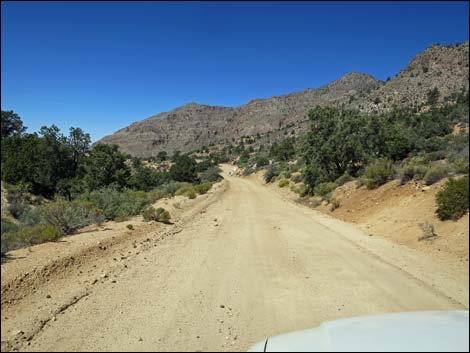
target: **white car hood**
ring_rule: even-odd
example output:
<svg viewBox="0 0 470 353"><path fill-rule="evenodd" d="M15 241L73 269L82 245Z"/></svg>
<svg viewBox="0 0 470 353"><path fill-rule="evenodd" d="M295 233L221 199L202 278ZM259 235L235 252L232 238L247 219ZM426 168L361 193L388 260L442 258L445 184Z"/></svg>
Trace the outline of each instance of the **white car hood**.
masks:
<svg viewBox="0 0 470 353"><path fill-rule="evenodd" d="M410 312L348 318L325 322L317 328L280 335L259 343L251 348L250 351L257 352L289 352L308 352L350 351L363 352L388 351L469 351L469 311L447 311L445 312Z"/></svg>

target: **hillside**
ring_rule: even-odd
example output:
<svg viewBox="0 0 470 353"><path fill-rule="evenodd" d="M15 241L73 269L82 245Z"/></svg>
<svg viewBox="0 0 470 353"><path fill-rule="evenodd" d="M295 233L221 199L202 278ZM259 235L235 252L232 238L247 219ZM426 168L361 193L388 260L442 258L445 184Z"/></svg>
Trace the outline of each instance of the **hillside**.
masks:
<svg viewBox="0 0 470 353"><path fill-rule="evenodd" d="M211 106L191 103L168 112L161 113L130 125L109 136L103 138L99 142L118 145L122 151L138 157L147 157L154 156L160 151L171 153L177 150L187 152L211 145L224 144L239 140L243 136L251 136L275 131L288 125L295 125L302 130L306 127L305 113L316 105L344 106L353 107L367 112L388 110L395 106L417 106L426 103L430 91L436 87L439 92L438 101L452 101L452 95L468 89L469 44L467 42L453 46L432 46L412 59L408 66L387 82L380 81L371 76L355 72L350 73L331 83L316 89L307 89L299 92L263 99L256 99L236 108ZM275 133L271 138L276 139Z"/></svg>
<svg viewBox="0 0 470 353"><path fill-rule="evenodd" d="M312 106L319 105L343 104L348 101L350 97L380 86L381 82L368 75L356 73L351 73L327 85L317 89L308 89L296 93L265 99L255 99L246 104L236 108L218 107L191 103L169 112L162 113L131 125L118 131L114 134L103 138L100 142L116 144L125 152L135 156L144 157L154 156L160 151L173 152L177 150L184 152L191 151L212 144L223 143L238 139L242 136L264 133L303 119L306 111Z"/></svg>

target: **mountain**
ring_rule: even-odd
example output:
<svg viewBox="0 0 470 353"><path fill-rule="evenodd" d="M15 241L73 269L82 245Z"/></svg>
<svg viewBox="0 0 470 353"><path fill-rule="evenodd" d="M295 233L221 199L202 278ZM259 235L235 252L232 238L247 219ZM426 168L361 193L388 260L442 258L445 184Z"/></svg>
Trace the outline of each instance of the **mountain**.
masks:
<svg viewBox="0 0 470 353"><path fill-rule="evenodd" d="M122 151L138 157L147 157L154 156L160 151L171 153L177 150L184 152L192 151L205 146L229 143L239 140L243 136L263 135L277 131L271 138L276 139L280 136L279 129L288 126L295 126L301 130L307 126L306 112L317 105L345 106L359 109L366 112L389 110L394 106L415 106L425 103L431 90L437 88L439 92L439 101L447 101L452 100L451 96L464 90L468 91L469 69L469 42L451 46L433 45L415 57L404 70L386 82L375 79L373 76L355 72L350 73L322 87L264 99L255 99L243 105L233 108L190 103L171 111L158 114L133 124L101 139L99 143L117 144Z"/></svg>

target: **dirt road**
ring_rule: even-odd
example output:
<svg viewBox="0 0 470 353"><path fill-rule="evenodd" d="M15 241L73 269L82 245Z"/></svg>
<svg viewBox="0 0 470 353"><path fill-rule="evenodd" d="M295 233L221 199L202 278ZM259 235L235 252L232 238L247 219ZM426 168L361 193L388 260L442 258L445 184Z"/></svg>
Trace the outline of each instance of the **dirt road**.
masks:
<svg viewBox="0 0 470 353"><path fill-rule="evenodd" d="M450 295L439 288L444 283L433 284L418 275L424 269L404 270L412 262L390 263L399 250L389 243L356 234L346 225L283 199L255 180L226 176L227 189L208 198L207 204L187 215L174 233L154 245L151 232L148 246L126 260L124 266L115 266L112 274L89 286L83 294L75 293L75 299L45 320L33 320L46 300L42 291L40 299L25 299L7 307L2 314L2 341L9 340L12 335L20 335L25 321L38 326L34 333L13 347L21 350L60 351L107 350L112 351L245 350L251 345L269 336L315 326L326 320L357 315L414 310L461 309L468 306L468 296L458 297L458 293L468 291L468 280L448 279L456 295ZM80 280L62 276L47 284L53 300L64 288L79 288Z"/></svg>

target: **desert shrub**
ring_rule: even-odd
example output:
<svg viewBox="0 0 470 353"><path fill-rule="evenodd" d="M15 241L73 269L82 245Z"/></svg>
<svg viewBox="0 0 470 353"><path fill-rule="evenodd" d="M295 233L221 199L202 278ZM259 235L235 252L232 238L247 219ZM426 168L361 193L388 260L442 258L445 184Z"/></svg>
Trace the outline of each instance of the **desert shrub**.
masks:
<svg viewBox="0 0 470 353"><path fill-rule="evenodd" d="M14 202L9 203L8 208L7 208L10 214L15 218L19 218L29 207L29 206L22 202L16 201L12 201Z"/></svg>
<svg viewBox="0 0 470 353"><path fill-rule="evenodd" d="M23 239L18 236L17 232L12 231L14 232L6 232L1 234L1 255L2 257L6 255L9 251L17 249L24 247L28 245Z"/></svg>
<svg viewBox="0 0 470 353"><path fill-rule="evenodd" d="M248 176L255 172L255 169L251 167L247 167L249 168L245 168L242 174L244 176Z"/></svg>
<svg viewBox="0 0 470 353"><path fill-rule="evenodd" d="M325 182L318 184L314 189L314 194L318 196L324 197L333 191L337 188L337 184L332 182Z"/></svg>
<svg viewBox="0 0 470 353"><path fill-rule="evenodd" d="M330 203L331 207L330 205L330 210L333 211L340 207L341 203L339 199L333 198L331 198Z"/></svg>
<svg viewBox="0 0 470 353"><path fill-rule="evenodd" d="M58 201L46 204L40 207L40 211L45 222L65 234L71 234L78 229L91 224L101 224L104 220L103 212L92 204L91 202L77 201Z"/></svg>
<svg viewBox="0 0 470 353"><path fill-rule="evenodd" d="M456 220L463 216L469 210L469 179L468 175L459 179L449 179L446 183L443 189L438 192L436 196L437 207L436 213L441 220L446 220L451 219Z"/></svg>
<svg viewBox="0 0 470 353"><path fill-rule="evenodd" d="M191 199L193 199L197 196L193 185L191 184L185 184L176 191L175 195L180 195L185 196Z"/></svg>
<svg viewBox="0 0 470 353"><path fill-rule="evenodd" d="M428 166L420 164L408 164L401 168L399 172L400 183L403 184L411 180L419 180L423 179L428 169Z"/></svg>
<svg viewBox="0 0 470 353"><path fill-rule="evenodd" d="M17 232L20 237L27 243L32 245L39 244L46 242L50 242L57 241L60 237L65 236L63 232L52 225L45 224L42 224L31 227L26 227L22 228Z"/></svg>
<svg viewBox="0 0 470 353"><path fill-rule="evenodd" d="M373 189L378 187L384 184L393 178L395 173L395 169L391 160L385 159L376 160L376 161L370 165L366 167L364 174L361 180L363 184L367 186L368 189Z"/></svg>
<svg viewBox="0 0 470 353"><path fill-rule="evenodd" d="M154 203L160 199L171 195L168 194L163 190L159 188L157 188L147 193L147 197L149 201L149 203Z"/></svg>
<svg viewBox="0 0 470 353"><path fill-rule="evenodd" d="M311 207L315 208L321 205L321 200L320 200L316 198L315 198L311 200L310 203Z"/></svg>
<svg viewBox="0 0 470 353"><path fill-rule="evenodd" d="M297 190L300 197L303 197L307 195L308 193L308 188L305 184L301 184L298 188Z"/></svg>
<svg viewBox="0 0 470 353"><path fill-rule="evenodd" d="M168 196L174 196L177 190L182 187L186 183L172 181L172 182L167 183L158 188L158 190L160 190L166 194Z"/></svg>
<svg viewBox="0 0 470 353"><path fill-rule="evenodd" d="M156 209L151 206L144 210L142 214L145 221L156 221L160 222L167 223L170 221L171 217L168 211L163 208L160 207Z"/></svg>
<svg viewBox="0 0 470 353"><path fill-rule="evenodd" d="M40 210L40 207L30 207L23 213L19 219L20 222L22 226L32 226L45 223L42 214Z"/></svg>
<svg viewBox="0 0 470 353"><path fill-rule="evenodd" d="M157 217L156 220L160 222L167 223L170 221L171 217L169 212L163 208L157 208L156 213L157 213Z"/></svg>
<svg viewBox="0 0 470 353"><path fill-rule="evenodd" d="M199 194L201 194L201 195L206 193L211 189L212 185L212 183L210 182L206 182L199 184L194 187L195 191Z"/></svg>
<svg viewBox="0 0 470 353"><path fill-rule="evenodd" d="M148 221L153 220L156 218L156 209L153 207L151 206L147 208L142 212L142 214L144 221Z"/></svg>
<svg viewBox="0 0 470 353"><path fill-rule="evenodd" d="M278 186L282 188L288 185L289 184L289 180L287 179L282 179L278 182Z"/></svg>
<svg viewBox="0 0 470 353"><path fill-rule="evenodd" d="M31 227L24 227L17 230L1 234L1 254L4 255L9 251L21 248L26 246L40 244L46 242L56 241L65 234L51 225L41 224Z"/></svg>
<svg viewBox="0 0 470 353"><path fill-rule="evenodd" d="M259 167L265 166L269 164L269 161L267 157L263 156L258 156L255 161L256 162L256 166Z"/></svg>
<svg viewBox="0 0 470 353"><path fill-rule="evenodd" d="M132 224L128 224L127 223L126 228L130 230L134 230L134 228Z"/></svg>
<svg viewBox="0 0 470 353"><path fill-rule="evenodd" d="M273 166L269 166L264 175L264 179L266 183L268 183L272 182L273 179L279 175L279 171Z"/></svg>
<svg viewBox="0 0 470 353"><path fill-rule="evenodd" d="M464 174L468 174L469 172L469 161L464 159L465 158L457 158L459 159L454 159L452 162L452 166L456 173Z"/></svg>
<svg viewBox="0 0 470 353"><path fill-rule="evenodd" d="M293 175L291 178L291 182L292 181L295 183L300 183L303 179L302 175L300 174L295 174L297 175Z"/></svg>
<svg viewBox="0 0 470 353"><path fill-rule="evenodd" d="M197 166L197 162L191 156L184 154L186 155L179 155L174 158L174 163L171 167L169 171L171 179L182 182L195 182L197 179L197 172L196 170Z"/></svg>
<svg viewBox="0 0 470 353"><path fill-rule="evenodd" d="M11 215L15 218L19 218L30 206L29 205L31 198L29 194L27 194L27 186L21 185L6 185L7 191L6 197L8 202L8 210Z"/></svg>
<svg viewBox="0 0 470 353"><path fill-rule="evenodd" d="M146 193L138 192L127 189L120 191L111 187L107 187L83 194L80 198L85 201L89 201L94 205L103 211L104 216L106 219L113 220L119 217L126 217L140 214L143 209L149 204L151 203L151 198Z"/></svg>
<svg viewBox="0 0 470 353"><path fill-rule="evenodd" d="M290 166L290 170L292 173L299 172L300 172L302 167L301 163L297 162L298 163L292 164Z"/></svg>
<svg viewBox="0 0 470 353"><path fill-rule="evenodd" d="M291 175L291 173L289 171L285 170L281 172L279 176L282 178L290 179Z"/></svg>
<svg viewBox="0 0 470 353"><path fill-rule="evenodd" d="M433 184L447 176L449 172L449 168L447 166L443 165L436 165L429 168L424 177L424 180L427 186Z"/></svg>
<svg viewBox="0 0 470 353"><path fill-rule="evenodd" d="M418 239L418 241L420 241L432 238L438 235L435 232L434 226L428 222L423 222L425 223L420 223L419 225L422 231L422 237L421 235Z"/></svg>
<svg viewBox="0 0 470 353"><path fill-rule="evenodd" d="M336 179L335 183L339 186L344 185L344 184L353 180L355 179L348 173L345 173L340 177L337 179Z"/></svg>
<svg viewBox="0 0 470 353"><path fill-rule="evenodd" d="M119 215L121 216L117 216L114 220L115 222L119 223L123 222L128 221L130 217L125 215Z"/></svg>
<svg viewBox="0 0 470 353"><path fill-rule="evenodd" d="M423 162L431 162L439 160L444 159L446 156L445 152L441 151L435 151L427 153L423 155L422 154L422 158Z"/></svg>
<svg viewBox="0 0 470 353"><path fill-rule="evenodd" d="M211 166L206 170L201 173L200 174L200 180L203 182L216 182L224 178L220 175L221 169L217 166Z"/></svg>
<svg viewBox="0 0 470 353"><path fill-rule="evenodd" d="M1 234L9 232L14 232L18 230L18 228L19 228L17 224L5 218L1 218Z"/></svg>

